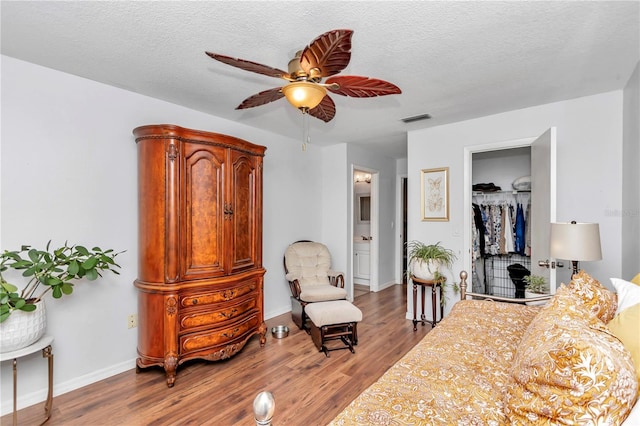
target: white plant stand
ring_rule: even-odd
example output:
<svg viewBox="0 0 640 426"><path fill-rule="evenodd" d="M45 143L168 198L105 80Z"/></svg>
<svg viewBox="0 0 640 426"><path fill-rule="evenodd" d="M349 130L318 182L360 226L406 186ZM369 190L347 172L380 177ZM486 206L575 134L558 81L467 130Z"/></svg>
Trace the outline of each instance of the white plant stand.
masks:
<svg viewBox="0 0 640 426"><path fill-rule="evenodd" d="M45 404L45 419L42 423L47 422L51 415L53 392L53 355L51 345L54 340L52 336L45 335L34 343L26 347L13 351L4 353L0 353L0 362L13 360L13 425L17 426L17 359L18 359L42 350L43 358L48 358L48 392Z"/></svg>

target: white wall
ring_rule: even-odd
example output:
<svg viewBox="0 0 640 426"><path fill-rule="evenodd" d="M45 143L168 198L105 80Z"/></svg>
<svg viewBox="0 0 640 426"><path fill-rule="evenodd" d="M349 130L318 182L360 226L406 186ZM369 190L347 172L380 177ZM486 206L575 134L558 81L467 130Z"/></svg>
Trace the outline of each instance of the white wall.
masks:
<svg viewBox="0 0 640 426"><path fill-rule="evenodd" d="M166 123L232 135L267 147L264 163L264 240L263 262L267 270L265 278L265 316L269 318L290 310L289 289L284 277L282 255L288 244L302 237L320 240L322 207L321 197L322 150L313 146L303 153L297 141L130 92L2 56L1 98L1 249L17 249L23 244L41 246L51 239L58 243L68 241L128 251L119 258L121 276L109 275L97 282L77 285L73 295L59 300L47 299L48 333L54 336L55 376L54 395L60 394L134 367L138 330L127 328L126 316L137 311L137 296L133 283L137 274L137 155L132 129L140 125ZM19 408L44 400L46 385L46 364L39 353L19 361ZM11 411L11 363L2 363L2 415Z"/></svg>
<svg viewBox="0 0 640 426"><path fill-rule="evenodd" d="M622 166L623 170L622 185L622 207L617 216L621 216L622 226L622 278L631 279L635 274L640 273L640 148L640 94L640 61L636 67L624 90L623 145L623 159Z"/></svg>
<svg viewBox="0 0 640 426"><path fill-rule="evenodd" d="M513 111L461 122L413 131L408 133L408 209L408 239L429 242L440 241L460 255L453 269L456 276L450 278L459 281L458 272L463 269L463 223L464 147L539 136L551 126L557 127L558 180L557 185L557 221L600 222L603 261L591 262L580 265L604 284L609 285L609 278L621 274L621 218L612 217L608 212L622 207L622 90L607 93ZM420 169L446 166L450 167L450 222L421 222L420 217ZM568 273L557 278L566 282ZM449 300L456 300L457 295L450 295ZM453 303L448 303L446 309L448 313ZM409 303L408 314L413 311Z"/></svg>

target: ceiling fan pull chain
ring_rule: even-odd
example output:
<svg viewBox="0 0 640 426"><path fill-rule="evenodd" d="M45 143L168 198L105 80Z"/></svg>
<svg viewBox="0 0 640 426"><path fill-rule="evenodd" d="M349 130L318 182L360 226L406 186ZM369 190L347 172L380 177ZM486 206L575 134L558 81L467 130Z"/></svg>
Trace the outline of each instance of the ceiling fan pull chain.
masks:
<svg viewBox="0 0 640 426"><path fill-rule="evenodd" d="M308 113L304 110L302 110L302 114L303 120L302 125L303 129L302 146L302 151L306 151L307 147L307 143L310 143L309 128L309 122Z"/></svg>

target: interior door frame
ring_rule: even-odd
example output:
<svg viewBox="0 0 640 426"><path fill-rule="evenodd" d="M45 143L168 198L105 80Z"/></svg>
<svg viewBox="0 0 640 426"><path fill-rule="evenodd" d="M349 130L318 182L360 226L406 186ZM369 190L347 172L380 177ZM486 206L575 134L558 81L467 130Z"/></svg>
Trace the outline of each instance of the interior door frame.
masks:
<svg viewBox="0 0 640 426"><path fill-rule="evenodd" d="M474 153L493 151L516 148L529 147L539 137L529 137L527 138L517 139L498 142L464 147L464 177L463 194L464 198L463 207L463 239L463 269L468 272L468 284L470 287L472 280L471 273L472 269L471 254L472 250L471 243L471 228L472 206L472 157Z"/></svg>
<svg viewBox="0 0 640 426"><path fill-rule="evenodd" d="M401 173L396 176L396 210L395 215L396 219L395 230L395 280L396 284L402 284L405 277L404 274L405 266L404 252L406 248L405 240L407 236L403 228L403 223L406 219L406 212L403 211L403 203L408 202L403 192L403 185L408 185L408 173Z"/></svg>
<svg viewBox="0 0 640 426"><path fill-rule="evenodd" d="M370 242L370 272L369 291L374 292L379 291L379 272L378 268L379 248L379 170L353 164L351 164L350 194L351 202L351 230L349 238L349 255L352 259L354 251L355 207L355 184L354 180L356 171L366 172L371 174L371 192L370 190L371 202L370 235L372 238ZM354 275L354 268L353 261L349 261L348 281L351 288L351 294L353 299L354 289L353 279Z"/></svg>

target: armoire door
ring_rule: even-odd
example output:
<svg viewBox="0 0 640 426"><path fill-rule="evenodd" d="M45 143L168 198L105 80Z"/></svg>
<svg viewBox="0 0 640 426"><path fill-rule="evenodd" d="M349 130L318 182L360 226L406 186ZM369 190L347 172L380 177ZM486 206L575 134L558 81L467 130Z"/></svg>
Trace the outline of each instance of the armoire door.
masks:
<svg viewBox="0 0 640 426"><path fill-rule="evenodd" d="M260 239L262 218L260 193L256 189L260 187L261 171L261 157L250 156L240 151L230 150L230 176L228 188L227 211L229 212L227 225L230 242L229 259L229 273L234 273L253 268L261 265L261 253L258 249L261 244Z"/></svg>
<svg viewBox="0 0 640 426"><path fill-rule="evenodd" d="M183 146L184 154L184 163L182 181L181 224L182 265L183 279L193 279L221 276L225 274L224 258L225 254L225 235L223 231L225 224L225 167L227 148L213 146L209 145L185 142Z"/></svg>

